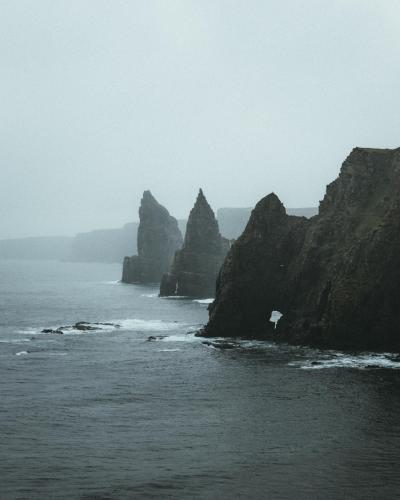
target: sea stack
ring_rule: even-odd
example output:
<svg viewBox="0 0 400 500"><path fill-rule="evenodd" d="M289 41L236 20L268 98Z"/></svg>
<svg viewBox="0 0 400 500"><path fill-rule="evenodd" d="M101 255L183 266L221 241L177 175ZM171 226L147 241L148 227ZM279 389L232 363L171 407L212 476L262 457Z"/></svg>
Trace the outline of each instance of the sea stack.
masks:
<svg viewBox="0 0 400 500"><path fill-rule="evenodd" d="M182 236L178 226L177 220L169 214L168 210L157 202L150 191L144 191L139 210L139 215L140 221L137 236L137 243L138 255L124 258L123 266L122 281L126 283L159 283L163 274L169 269L176 250L182 246Z"/></svg>
<svg viewBox="0 0 400 500"><path fill-rule="evenodd" d="M160 289L160 296L170 296L174 295L196 297L214 297L216 279L221 266L229 248L229 241L220 235L217 220L201 189L200 188L195 204L190 213L187 224L185 237L182 249L176 252L170 272L163 274Z"/></svg>
<svg viewBox="0 0 400 500"><path fill-rule="evenodd" d="M333 348L357 350L383 350L400 351L400 148L392 150L355 148L343 164L338 178L328 186L317 215L309 219L287 215L283 206L276 195L272 194L261 200L254 209L244 232L232 247L225 261L218 279L216 299L209 309L209 321L202 334L208 336L229 336L270 338L287 342ZM270 322L270 315L275 309L283 315L276 325Z"/></svg>

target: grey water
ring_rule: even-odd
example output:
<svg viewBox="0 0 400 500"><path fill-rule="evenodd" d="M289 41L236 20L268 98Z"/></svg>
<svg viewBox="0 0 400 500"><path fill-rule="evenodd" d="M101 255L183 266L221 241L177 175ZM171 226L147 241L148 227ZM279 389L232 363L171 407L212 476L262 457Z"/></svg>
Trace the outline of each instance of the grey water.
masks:
<svg viewBox="0 0 400 500"><path fill-rule="evenodd" d="M157 287L119 284L120 266L36 261L0 261L0 499L129 499L133 498L188 499L238 498L255 499L385 499L400 498L400 360L393 354L323 352L265 342L242 341L232 350L204 344L194 333L207 319L207 301L157 298ZM92 331L66 330L64 335L41 333L42 329L72 325L78 321L113 323Z"/></svg>

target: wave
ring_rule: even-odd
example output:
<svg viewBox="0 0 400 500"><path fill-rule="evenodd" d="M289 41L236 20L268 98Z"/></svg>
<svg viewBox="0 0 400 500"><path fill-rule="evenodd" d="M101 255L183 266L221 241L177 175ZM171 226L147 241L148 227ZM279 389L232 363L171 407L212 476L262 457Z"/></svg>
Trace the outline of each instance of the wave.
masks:
<svg viewBox="0 0 400 500"><path fill-rule="evenodd" d="M30 340L32 339L23 338L25 339L2 339L1 338L0 343L2 343L19 344L32 341Z"/></svg>
<svg viewBox="0 0 400 500"><path fill-rule="evenodd" d="M122 329L126 330L145 331L166 331L183 328L186 328L190 325L176 322L171 322L160 320L129 319L128 319L118 321Z"/></svg>
<svg viewBox="0 0 400 500"><path fill-rule="evenodd" d="M17 356L32 355L30 354L42 356L40 355L51 356L65 356L69 353L62 351L50 351L43 349L39 350L25 351L20 351L14 354Z"/></svg>
<svg viewBox="0 0 400 500"><path fill-rule="evenodd" d="M304 370L314 370L334 368L367 369L375 369L379 368L394 369L400 369L400 358L397 354L391 353L362 353L353 355L337 352L327 355L323 355L314 359L310 359L306 361L293 361L287 365L297 367Z"/></svg>
<svg viewBox="0 0 400 500"><path fill-rule="evenodd" d="M200 340L197 336L196 338L194 333L182 333L184 334L179 334L166 336L160 339L160 341L165 342L195 342Z"/></svg>
<svg viewBox="0 0 400 500"><path fill-rule="evenodd" d="M161 332L175 330L187 330L190 325L185 323L166 321L155 319L151 319L127 318L129 319L114 320L107 322L79 322L72 325L61 326L41 327L35 328L31 327L18 331L17 333L34 336L41 335L89 335L95 333L108 333L118 330L142 332ZM30 340L32 339L12 340L17 343Z"/></svg>
<svg viewBox="0 0 400 500"><path fill-rule="evenodd" d="M204 299L196 299L192 301L200 304L209 304L213 302L214 300L214 298L208 298Z"/></svg>
<svg viewBox="0 0 400 500"><path fill-rule="evenodd" d="M182 350L178 348L173 348L171 349L165 348L167 349L158 349L158 352L176 352Z"/></svg>
<svg viewBox="0 0 400 500"><path fill-rule="evenodd" d="M170 295L172 296L163 296L159 298L163 299L167 299L186 300L190 300L190 297L186 296Z"/></svg>

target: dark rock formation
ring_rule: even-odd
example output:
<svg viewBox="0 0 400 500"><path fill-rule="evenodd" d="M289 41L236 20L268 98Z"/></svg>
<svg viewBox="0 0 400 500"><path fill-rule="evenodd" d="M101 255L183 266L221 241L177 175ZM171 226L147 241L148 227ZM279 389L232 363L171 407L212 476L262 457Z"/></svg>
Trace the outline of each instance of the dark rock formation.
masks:
<svg viewBox="0 0 400 500"><path fill-rule="evenodd" d="M238 208L234 207L226 208L228 207L218 209L217 214L217 218L221 234L228 239L237 239L243 232L250 217L253 207ZM305 207L303 208L287 208L286 211L288 215L303 216L309 218L317 214L318 212L318 207Z"/></svg>
<svg viewBox="0 0 400 500"><path fill-rule="evenodd" d="M343 164L339 177L327 187L326 194L319 208L319 214L310 219L286 215L284 207L273 193L257 203L243 234L232 247L218 276L216 300L209 307L210 319L202 334L208 336L233 336L271 338L296 343L343 349L355 349L400 350L400 149L386 150L355 148ZM275 327L269 320L272 310L279 310L283 315Z"/></svg>
<svg viewBox="0 0 400 500"><path fill-rule="evenodd" d="M229 241L220 236L217 220L201 189L200 190L196 202L189 215L183 247L176 254L170 272L163 275L160 290L160 296L178 295L196 297L213 297L215 293L215 285L216 277L229 248Z"/></svg>
<svg viewBox="0 0 400 500"><path fill-rule="evenodd" d="M182 245L182 236L176 219L170 215L167 209L158 203L149 191L145 191L142 198L139 213L140 222L137 237L137 245L138 255L124 258L123 267L122 281L126 283L159 283L164 272L168 270L173 259L175 251Z"/></svg>
<svg viewBox="0 0 400 500"><path fill-rule="evenodd" d="M107 326L111 326L115 328L120 328L121 325L114 323L109 323L99 322L91 323L83 321L79 321L81 322L77 322L73 325L62 326L55 329L47 328L41 330L41 333L52 334L59 334L61 335L65 333L73 330L86 331L95 331L103 329L102 327Z"/></svg>

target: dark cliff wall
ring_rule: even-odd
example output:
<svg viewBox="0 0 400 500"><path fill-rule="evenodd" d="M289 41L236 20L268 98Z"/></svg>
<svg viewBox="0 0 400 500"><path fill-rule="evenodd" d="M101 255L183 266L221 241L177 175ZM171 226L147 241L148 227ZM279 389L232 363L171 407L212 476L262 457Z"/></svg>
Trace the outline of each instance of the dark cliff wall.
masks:
<svg viewBox="0 0 400 500"><path fill-rule="evenodd" d="M201 189L188 219L183 247L176 254L170 272L163 275L159 292L161 296L178 295L197 297L213 297L215 293L215 280L229 247L229 242L220 235L216 218Z"/></svg>
<svg viewBox="0 0 400 500"><path fill-rule="evenodd" d="M291 342L346 349L400 349L399 321L400 317L400 149L384 150L355 148L344 163L338 179L329 185L320 206L318 215L310 219L288 216L276 195L269 195L258 203L243 234L231 248L218 279L216 300L210 307L210 320L204 331L204 335L247 336L270 337ZM269 319L272 310L278 310L284 314L274 329Z"/></svg>
<svg viewBox="0 0 400 500"><path fill-rule="evenodd" d="M140 221L137 233L137 249L138 255L124 258L123 267L122 281L128 283L156 283L161 281L162 274L168 270L176 250L182 245L182 236L178 226L177 220L171 216L166 208L159 204L149 191L145 191L142 198L139 210L139 215Z"/></svg>
<svg viewBox="0 0 400 500"><path fill-rule="evenodd" d="M217 218L221 234L228 239L237 239L243 232L250 217L252 210L250 207L244 208L235 208L231 207L229 208L221 208L217 210ZM319 209L316 207L305 207L303 208L287 208L286 211L289 215L303 216L309 218L317 214Z"/></svg>

